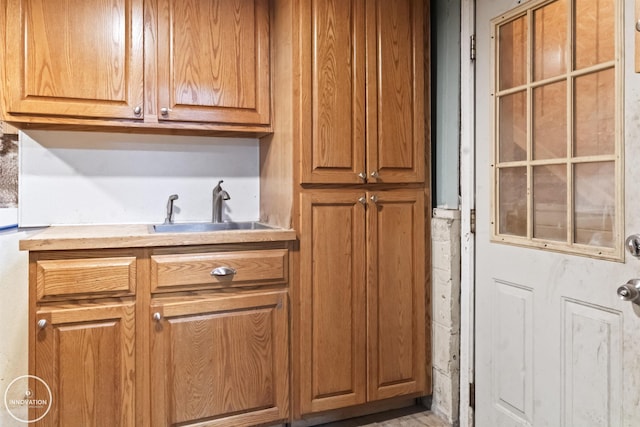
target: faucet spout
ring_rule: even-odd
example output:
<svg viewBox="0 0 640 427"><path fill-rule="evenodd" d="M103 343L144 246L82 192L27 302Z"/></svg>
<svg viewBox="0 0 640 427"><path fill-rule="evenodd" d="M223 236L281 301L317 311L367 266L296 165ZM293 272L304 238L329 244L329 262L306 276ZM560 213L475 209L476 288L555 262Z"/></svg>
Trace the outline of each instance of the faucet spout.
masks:
<svg viewBox="0 0 640 427"><path fill-rule="evenodd" d="M173 221L174 201L178 199L179 198L177 194L174 194L169 196L167 204L167 208L166 217L164 222L165 224L169 224L173 223Z"/></svg>
<svg viewBox="0 0 640 427"><path fill-rule="evenodd" d="M220 186L224 181L221 179L213 190L212 201L212 223L218 223L222 222L222 209L224 200L230 200L230 195Z"/></svg>

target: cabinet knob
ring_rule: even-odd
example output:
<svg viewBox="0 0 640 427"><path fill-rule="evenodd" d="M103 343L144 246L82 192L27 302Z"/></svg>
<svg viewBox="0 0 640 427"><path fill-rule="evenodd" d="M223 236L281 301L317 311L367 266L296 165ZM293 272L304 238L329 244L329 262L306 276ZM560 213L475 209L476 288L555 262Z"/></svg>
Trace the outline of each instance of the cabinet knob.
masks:
<svg viewBox="0 0 640 427"><path fill-rule="evenodd" d="M212 270L210 274L213 276L220 277L231 276L236 274L238 272L234 269L229 267L223 266L222 267L218 267Z"/></svg>
<svg viewBox="0 0 640 427"><path fill-rule="evenodd" d="M135 116L140 116L142 113L142 107L140 106L136 106L133 110Z"/></svg>
<svg viewBox="0 0 640 427"><path fill-rule="evenodd" d="M37 326L41 329L45 329L48 323L46 319L40 319L39 321L38 319Z"/></svg>
<svg viewBox="0 0 640 427"><path fill-rule="evenodd" d="M161 108L160 111L161 115L165 117L168 116L169 112L169 108L165 107Z"/></svg>
<svg viewBox="0 0 640 427"><path fill-rule="evenodd" d="M369 197L371 198L370 199L374 204L378 202L378 197L377 195L373 195Z"/></svg>
<svg viewBox="0 0 640 427"><path fill-rule="evenodd" d="M371 177L375 179L379 178L379 174L378 171L374 171L370 173Z"/></svg>
<svg viewBox="0 0 640 427"><path fill-rule="evenodd" d="M362 205L366 205L367 203L366 198L365 196L361 196L358 200L358 202L362 204Z"/></svg>
<svg viewBox="0 0 640 427"><path fill-rule="evenodd" d="M152 317L156 322L158 322L162 320L162 314L158 312L155 312Z"/></svg>
<svg viewBox="0 0 640 427"><path fill-rule="evenodd" d="M361 180L366 181L367 176L365 172L360 172L358 175L358 176Z"/></svg>

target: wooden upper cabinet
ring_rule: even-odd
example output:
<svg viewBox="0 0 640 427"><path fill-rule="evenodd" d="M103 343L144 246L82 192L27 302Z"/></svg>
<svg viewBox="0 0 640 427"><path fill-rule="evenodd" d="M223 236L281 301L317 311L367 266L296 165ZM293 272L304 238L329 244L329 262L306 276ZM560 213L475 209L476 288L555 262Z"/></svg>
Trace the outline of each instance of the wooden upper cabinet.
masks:
<svg viewBox="0 0 640 427"><path fill-rule="evenodd" d="M7 92L5 96L7 113L18 115L24 114L68 117L142 119L143 88L143 0L6 0L6 45L5 49L6 83Z"/></svg>
<svg viewBox="0 0 640 427"><path fill-rule="evenodd" d="M303 104L306 127L303 131L301 179L303 183L357 183L370 182L399 183L424 181L425 120L424 45L424 0L355 0L343 1L317 0L303 3L301 12L302 46L301 60L303 67L302 85L310 101L308 105Z"/></svg>
<svg viewBox="0 0 640 427"><path fill-rule="evenodd" d="M158 120L163 121L218 122L257 125L268 125L270 121L269 23L269 0L159 0L158 39Z"/></svg>

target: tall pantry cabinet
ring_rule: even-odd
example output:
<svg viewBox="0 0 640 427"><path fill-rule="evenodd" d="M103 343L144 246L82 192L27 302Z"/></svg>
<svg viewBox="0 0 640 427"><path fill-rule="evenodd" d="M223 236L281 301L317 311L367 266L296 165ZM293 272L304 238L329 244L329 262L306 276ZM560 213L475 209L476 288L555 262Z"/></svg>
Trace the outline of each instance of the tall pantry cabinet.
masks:
<svg viewBox="0 0 640 427"><path fill-rule="evenodd" d="M294 418L401 396L415 397L430 394L430 345L428 293L430 188L424 177L429 177L428 42L428 1L424 0L274 0L272 35L274 64L274 134L261 143L263 181L292 181L291 192L263 187L261 210L265 218L296 227L300 243L298 258L298 283L292 287L293 400Z"/></svg>

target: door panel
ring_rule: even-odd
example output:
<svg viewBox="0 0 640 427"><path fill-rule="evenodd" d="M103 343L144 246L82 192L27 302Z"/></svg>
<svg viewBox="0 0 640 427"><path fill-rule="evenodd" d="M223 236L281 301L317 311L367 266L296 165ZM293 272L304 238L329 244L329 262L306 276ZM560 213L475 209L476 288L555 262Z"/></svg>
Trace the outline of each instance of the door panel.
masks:
<svg viewBox="0 0 640 427"><path fill-rule="evenodd" d="M493 96L489 82L493 81L492 64L491 20L518 5L514 0L477 0L476 119L476 281L475 288L476 296L475 425L479 427L510 426L612 426L636 426L640 421L637 403L640 399L640 370L636 362L640 349L640 308L618 298L616 291L619 286L640 275L640 261L627 254L621 262L491 242L492 164L492 110ZM634 164L640 153L640 131L635 120L640 102L640 83L628 62L624 74L624 127L625 185L621 182L611 183L602 190L585 196L589 203L619 188L624 190L624 213L625 235L640 232L640 193L636 184L640 175ZM595 133L587 120L580 131L579 140L593 145L608 129ZM634 28L625 25L626 57L632 58ZM513 155L511 160L523 160L522 144L513 151L499 155ZM598 114L611 114L612 103L598 103ZM502 226L527 233L526 225L505 222ZM514 187L515 181L506 180L499 185L504 194ZM633 16L633 2L625 1L626 16ZM578 2L582 5L602 6L603 2ZM589 38L600 31L592 25L589 29ZM617 25L621 25L621 14L615 13ZM577 114L586 106L578 101ZM526 221L526 213L515 215ZM610 149L600 143L597 149ZM594 54L600 50L583 50ZM588 230L599 230L588 224ZM500 135L507 131L500 126ZM576 33L584 35L584 28Z"/></svg>
<svg viewBox="0 0 640 427"><path fill-rule="evenodd" d="M367 5L367 154L367 175L370 182L385 182L392 183L424 181L425 102L424 71L424 39L423 35L424 5L422 0L368 0Z"/></svg>
<svg viewBox="0 0 640 427"><path fill-rule="evenodd" d="M365 308L365 207L357 200L365 195L362 191L338 190L334 191L310 191L302 194L301 207L302 222L300 247L301 261L300 299L302 316L301 321L301 412L305 413L322 411L364 403L366 399Z"/></svg>
<svg viewBox="0 0 640 427"><path fill-rule="evenodd" d="M288 308L286 290L251 294L190 297L189 301L178 298L156 299L152 304L151 311L161 319L152 325L152 361L151 368L154 392L152 400L152 425L181 425L207 421L209 425L254 425L283 419L287 416L288 376Z"/></svg>
<svg viewBox="0 0 640 427"><path fill-rule="evenodd" d="M367 287L369 367L369 400L375 400L424 391L425 373L425 271L424 248L425 237L424 222L424 198L422 189L367 193L371 202L367 208L367 222L368 226L367 241L368 266Z"/></svg>
<svg viewBox="0 0 640 427"><path fill-rule="evenodd" d="M54 400L50 413L39 422L39 426L97 425L96 420L107 425L134 426L135 408L134 371L135 373L134 336L135 332L134 303L117 303L112 305L49 307L39 309L35 316L38 321L45 320L47 325L37 331L35 349L35 374L47 383L51 389ZM35 418L42 416L36 412ZM35 394L42 396L45 392Z"/></svg>
<svg viewBox="0 0 640 427"><path fill-rule="evenodd" d="M7 68L9 113L41 114L84 117L141 119L142 115L135 115L134 109L143 104L143 0L40 0L36 1L8 0L7 5L7 46L24 46L23 50L7 56Z"/></svg>
<svg viewBox="0 0 640 427"><path fill-rule="evenodd" d="M168 120L266 125L270 123L269 8L267 0L242 1L238 0L159 0L158 37L158 107L168 109L165 115L160 109L159 120Z"/></svg>

